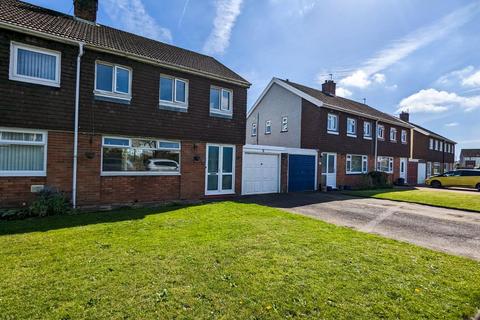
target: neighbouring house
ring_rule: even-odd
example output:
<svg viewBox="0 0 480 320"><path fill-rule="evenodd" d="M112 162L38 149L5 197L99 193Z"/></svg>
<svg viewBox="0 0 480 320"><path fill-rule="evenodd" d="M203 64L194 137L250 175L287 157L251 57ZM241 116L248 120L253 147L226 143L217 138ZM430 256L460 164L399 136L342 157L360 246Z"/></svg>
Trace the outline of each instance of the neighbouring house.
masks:
<svg viewBox="0 0 480 320"><path fill-rule="evenodd" d="M410 122L410 117L408 112L401 112L400 119L413 126L411 137L412 141L411 146L411 153L408 168L408 182L412 184L423 184L428 177L454 169L455 155L455 148L456 142L418 125L414 123Z"/></svg>
<svg viewBox="0 0 480 320"><path fill-rule="evenodd" d="M363 174L376 170L388 173L390 181L394 182L401 178L407 180L407 168L410 155L410 134L411 125L365 104L337 96L335 82L331 80L324 82L321 90L309 87L287 80L273 78L247 115L247 128L246 139L247 145L265 146L266 153L270 152L268 146L275 146L298 151L291 155L284 156L286 164L281 166L290 169L286 178L288 182L287 190L291 189L292 179L294 184L303 183L307 180L310 186L316 180L322 187L333 188L343 188L359 186L364 182ZM256 178L261 181L264 177L258 169L264 164L260 158L256 163L252 160L251 167L257 170ZM316 162L312 156L298 154L302 150L315 150L321 160ZM297 177L292 177L291 170L297 173ZM289 154L288 149L284 154Z"/></svg>
<svg viewBox="0 0 480 320"><path fill-rule="evenodd" d="M245 134L247 91L250 83L212 57L187 50L98 24L96 18L98 1L94 0L74 1L75 17L19 1L0 0L0 207L19 206L32 200L35 193L47 187L67 193L77 207L120 205L136 203L152 203L183 199L188 200L227 195L239 195L241 191L242 157Z"/></svg>
<svg viewBox="0 0 480 320"><path fill-rule="evenodd" d="M460 161L459 163L460 167L465 168L480 168L480 149L461 149L460 156Z"/></svg>

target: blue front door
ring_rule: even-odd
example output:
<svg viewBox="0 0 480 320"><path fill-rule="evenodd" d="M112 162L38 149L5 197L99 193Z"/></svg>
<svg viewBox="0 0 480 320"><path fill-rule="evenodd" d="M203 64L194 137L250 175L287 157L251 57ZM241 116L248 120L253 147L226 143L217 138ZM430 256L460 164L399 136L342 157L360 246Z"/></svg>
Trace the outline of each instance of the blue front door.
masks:
<svg viewBox="0 0 480 320"><path fill-rule="evenodd" d="M313 191L315 188L315 156L303 155L289 155L289 164L288 187L288 192Z"/></svg>

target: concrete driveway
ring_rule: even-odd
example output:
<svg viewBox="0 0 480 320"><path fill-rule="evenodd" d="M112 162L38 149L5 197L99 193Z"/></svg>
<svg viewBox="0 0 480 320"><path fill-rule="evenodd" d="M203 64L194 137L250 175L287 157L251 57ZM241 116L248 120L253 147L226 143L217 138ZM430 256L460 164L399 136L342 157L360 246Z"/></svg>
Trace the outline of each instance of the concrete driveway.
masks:
<svg viewBox="0 0 480 320"><path fill-rule="evenodd" d="M348 196L337 193L291 193L287 194L277 194L252 196L242 200L282 209L291 212L305 215L338 225L350 227L360 231L374 233L390 238L408 242L428 248L458 255L469 257L480 261L480 213L476 213L393 201L367 198L360 198Z"/></svg>

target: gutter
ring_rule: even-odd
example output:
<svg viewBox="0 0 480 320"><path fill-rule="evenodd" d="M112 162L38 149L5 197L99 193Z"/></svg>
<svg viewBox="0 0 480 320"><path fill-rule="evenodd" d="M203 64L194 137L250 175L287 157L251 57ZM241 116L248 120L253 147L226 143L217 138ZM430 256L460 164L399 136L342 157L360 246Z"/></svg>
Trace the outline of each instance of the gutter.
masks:
<svg viewBox="0 0 480 320"><path fill-rule="evenodd" d="M79 119L79 110L80 80L81 62L81 58L84 53L84 45L83 41L78 43L79 49L77 60L76 78L75 97L75 112L74 135L74 144L73 161L72 184L72 205L74 209L76 208L77 196L77 177L78 155L78 141Z"/></svg>
<svg viewBox="0 0 480 320"><path fill-rule="evenodd" d="M198 70L191 68L168 63L142 57L142 56L108 48L84 43L84 48L124 57L141 62L155 65L165 67L170 69L188 73L191 74L198 75L212 79L229 83L247 88L251 87L251 83L243 81L230 79L207 72ZM22 26L14 25L0 21L0 27L10 30L34 35L46 39L73 45L78 45L80 41L61 36L59 36L28 28Z"/></svg>

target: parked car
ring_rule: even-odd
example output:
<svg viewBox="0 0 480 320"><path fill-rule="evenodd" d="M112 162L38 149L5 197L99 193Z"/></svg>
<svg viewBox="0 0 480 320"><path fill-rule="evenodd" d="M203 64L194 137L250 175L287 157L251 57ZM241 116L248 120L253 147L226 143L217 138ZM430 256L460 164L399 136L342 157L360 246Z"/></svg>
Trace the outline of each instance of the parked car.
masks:
<svg viewBox="0 0 480 320"><path fill-rule="evenodd" d="M147 163L147 166L148 170L153 171L160 171L175 172L179 171L179 165L176 161L167 159L149 159Z"/></svg>
<svg viewBox="0 0 480 320"><path fill-rule="evenodd" d="M443 174L433 176L429 178L424 182L428 185L434 188L447 187L460 187L475 188L480 192L480 170L463 169L461 170L450 171Z"/></svg>

